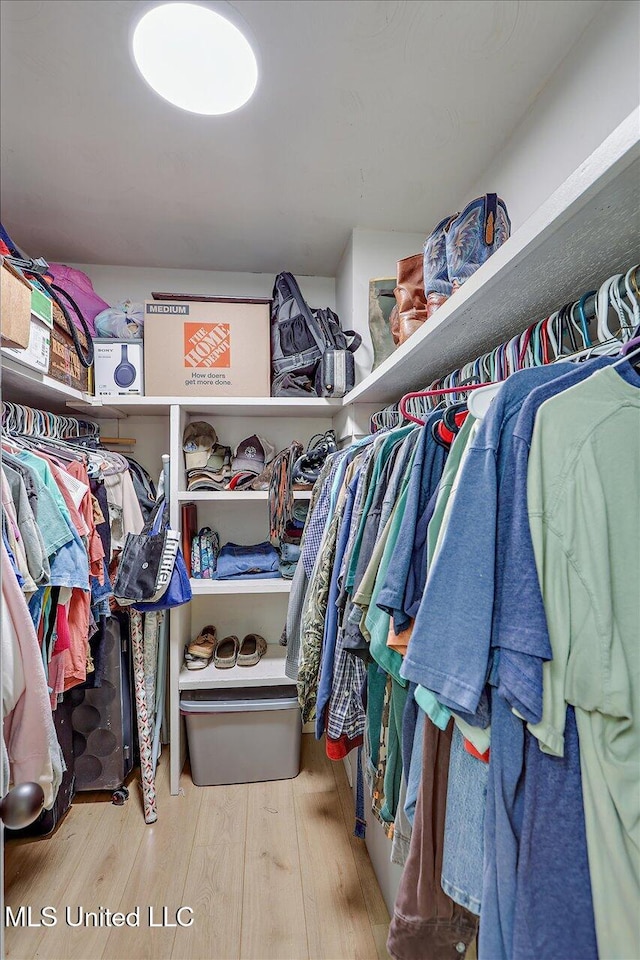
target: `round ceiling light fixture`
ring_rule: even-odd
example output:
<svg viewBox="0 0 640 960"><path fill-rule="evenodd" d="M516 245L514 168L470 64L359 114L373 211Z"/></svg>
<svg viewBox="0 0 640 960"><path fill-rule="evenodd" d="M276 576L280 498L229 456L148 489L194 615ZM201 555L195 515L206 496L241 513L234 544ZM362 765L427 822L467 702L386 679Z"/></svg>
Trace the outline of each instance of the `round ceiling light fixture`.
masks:
<svg viewBox="0 0 640 960"><path fill-rule="evenodd" d="M257 85L258 67L255 53L241 30L228 19L206 5L184 2L170 2L149 8L135 25L131 39L133 58L142 76L155 92L172 104L187 111L203 115L221 115L235 111L250 99Z"/></svg>

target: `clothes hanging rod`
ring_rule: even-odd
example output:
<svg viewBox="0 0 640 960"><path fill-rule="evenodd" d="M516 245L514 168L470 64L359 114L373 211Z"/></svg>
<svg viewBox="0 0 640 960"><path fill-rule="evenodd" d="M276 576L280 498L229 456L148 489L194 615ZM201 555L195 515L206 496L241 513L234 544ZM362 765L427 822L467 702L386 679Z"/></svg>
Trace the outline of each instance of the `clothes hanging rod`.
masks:
<svg viewBox="0 0 640 960"><path fill-rule="evenodd" d="M627 279L640 299L640 264L620 275L617 286L620 296L626 296L628 292L626 283ZM582 307L585 319L589 321L596 318L596 311L598 290L586 294ZM372 419L385 411L394 410L399 413L399 404L406 399L406 395L397 401L382 408L373 415L371 422L376 422ZM560 311L572 307L580 302L580 298L568 302ZM537 321L532 321L523 331L522 336L535 325ZM461 392L462 387L450 388L450 392ZM424 396L429 387L422 391L416 394ZM551 316L558 311L552 311Z"/></svg>

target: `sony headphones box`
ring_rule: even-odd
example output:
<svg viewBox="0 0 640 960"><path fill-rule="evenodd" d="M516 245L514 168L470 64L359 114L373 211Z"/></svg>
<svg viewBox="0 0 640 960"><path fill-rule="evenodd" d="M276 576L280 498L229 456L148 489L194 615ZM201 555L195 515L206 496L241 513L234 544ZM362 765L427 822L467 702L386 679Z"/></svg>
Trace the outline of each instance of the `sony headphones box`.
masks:
<svg viewBox="0 0 640 960"><path fill-rule="evenodd" d="M144 396L143 362L143 343L142 339L132 340L120 340L109 338L95 338L94 343L94 379L96 396L133 395Z"/></svg>

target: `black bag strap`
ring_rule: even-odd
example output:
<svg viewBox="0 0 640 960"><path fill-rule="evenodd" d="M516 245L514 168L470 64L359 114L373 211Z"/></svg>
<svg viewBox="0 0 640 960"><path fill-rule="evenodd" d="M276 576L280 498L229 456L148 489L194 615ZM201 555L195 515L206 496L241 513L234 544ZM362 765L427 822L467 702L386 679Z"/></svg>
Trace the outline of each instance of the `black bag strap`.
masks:
<svg viewBox="0 0 640 960"><path fill-rule="evenodd" d="M92 367L94 360L94 348L91 332L78 306L69 294L61 288L47 281L44 275L49 266L43 258L29 260L11 256L5 258L20 271L33 277L43 286L51 298L60 308L66 323L81 365L87 368ZM57 294L64 295L75 311L87 340L87 350L85 355L74 324L65 305Z"/></svg>
<svg viewBox="0 0 640 960"><path fill-rule="evenodd" d="M66 324L81 365L86 368L90 368L94 361L94 347L91 332L79 308L69 293L54 283L50 284L44 277L38 277L39 280L62 311ZM69 302L79 320L87 341L87 349L85 354L75 326L65 304L60 300L60 295L64 296Z"/></svg>
<svg viewBox="0 0 640 960"><path fill-rule="evenodd" d="M293 299L308 325L310 331L321 353L325 351L328 345L321 328L303 296L296 279L290 272L282 272L276 277L273 298L275 302L280 299L285 302Z"/></svg>
<svg viewBox="0 0 640 960"><path fill-rule="evenodd" d="M343 330L345 337L353 337L352 342L348 344L347 348L349 352L354 353L361 346L362 342L362 336L358 333L352 330Z"/></svg>
<svg viewBox="0 0 640 960"><path fill-rule="evenodd" d="M164 532L168 527L169 523L167 503L164 497L157 501L141 531L141 535L150 535L154 532L157 533ZM158 519L161 522L158 524ZM162 514L161 518L158 516Z"/></svg>
<svg viewBox="0 0 640 960"><path fill-rule="evenodd" d="M351 353L355 353L362 343L362 336L353 330L342 330L338 315L330 308L311 310L305 300L294 275L289 272L282 272L276 276L273 293L273 300L275 305L277 318L277 306L279 301L286 302L293 299L306 322L319 350L323 353L329 349L335 349L335 343L330 341L324 330L324 323L333 322L344 336L352 338L346 349Z"/></svg>

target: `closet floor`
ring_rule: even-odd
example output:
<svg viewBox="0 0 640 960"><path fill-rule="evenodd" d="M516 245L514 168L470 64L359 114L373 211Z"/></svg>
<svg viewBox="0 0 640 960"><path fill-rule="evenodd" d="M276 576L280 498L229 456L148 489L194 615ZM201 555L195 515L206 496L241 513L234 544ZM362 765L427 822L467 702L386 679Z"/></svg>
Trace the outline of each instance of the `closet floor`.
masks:
<svg viewBox="0 0 640 960"><path fill-rule="evenodd" d="M307 734L303 738L301 774L294 780L203 788L194 786L188 774L182 774L180 796L169 794L168 754L157 769L158 822L145 827L135 782L128 802L120 808L107 802L76 801L56 835L45 841L7 843L5 850L5 903L15 912L21 905L32 906L32 923L37 922L43 905L57 908L57 926L5 929L6 958L49 960L134 960L138 958L207 960L375 960L388 957L385 947L389 918L364 842L353 838L353 803L343 764L327 760L323 745ZM88 911L130 911L140 907L140 927L71 927L65 923L65 907L71 907L71 921L76 922L78 904ZM192 927L148 927L149 906L154 908L154 922L162 923L162 907L172 923L180 906L192 907L194 919Z"/></svg>

